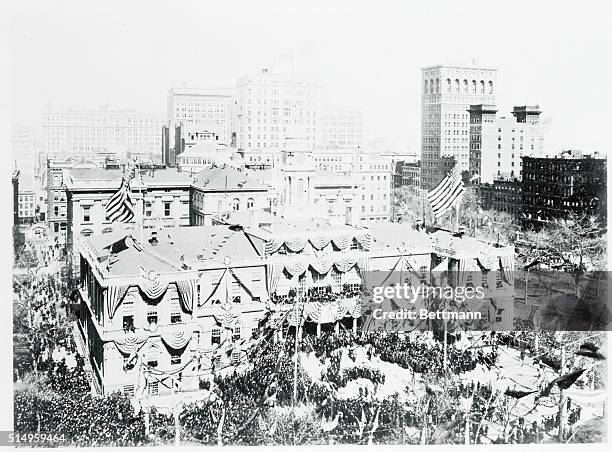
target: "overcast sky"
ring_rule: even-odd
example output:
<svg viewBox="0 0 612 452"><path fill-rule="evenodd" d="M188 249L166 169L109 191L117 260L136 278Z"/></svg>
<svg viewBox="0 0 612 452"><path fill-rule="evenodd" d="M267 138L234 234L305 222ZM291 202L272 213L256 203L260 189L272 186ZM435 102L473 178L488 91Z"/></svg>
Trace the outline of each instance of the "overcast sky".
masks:
<svg viewBox="0 0 612 452"><path fill-rule="evenodd" d="M10 24L12 120L36 126L47 103L59 108L94 109L108 102L111 108L165 114L166 91L173 86L232 87L239 76L267 67L280 72L288 70L288 63L278 59L291 51L296 53L296 72L322 80L331 103L364 106L374 136L398 141L415 150L420 149L420 67L442 63L475 61L484 65L498 67L498 108L505 114L515 105L539 103L546 116L552 116L551 147L607 151L610 134L610 25L612 18L604 2L514 1L395 1L202 1L54 1L14 3Z"/></svg>

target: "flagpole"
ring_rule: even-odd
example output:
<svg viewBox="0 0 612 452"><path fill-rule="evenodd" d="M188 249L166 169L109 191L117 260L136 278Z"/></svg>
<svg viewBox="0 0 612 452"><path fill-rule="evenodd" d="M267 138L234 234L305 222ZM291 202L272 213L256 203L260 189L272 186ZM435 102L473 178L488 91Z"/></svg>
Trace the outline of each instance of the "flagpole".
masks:
<svg viewBox="0 0 612 452"><path fill-rule="evenodd" d="M460 202L458 198L456 205L455 206L456 219L455 217L455 228L458 233L459 229L459 208Z"/></svg>
<svg viewBox="0 0 612 452"><path fill-rule="evenodd" d="M136 167L140 178L140 190L142 207L141 211L140 232L140 242L142 246L142 244L144 239L143 234L144 234L143 229L144 220L145 208L144 196L142 174L141 174L137 161L137 163Z"/></svg>

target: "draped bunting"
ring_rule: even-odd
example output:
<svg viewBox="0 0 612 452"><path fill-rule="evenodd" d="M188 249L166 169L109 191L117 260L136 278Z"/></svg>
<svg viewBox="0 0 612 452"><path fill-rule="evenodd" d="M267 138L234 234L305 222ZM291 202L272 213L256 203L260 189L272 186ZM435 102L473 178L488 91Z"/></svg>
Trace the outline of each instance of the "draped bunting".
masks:
<svg viewBox="0 0 612 452"><path fill-rule="evenodd" d="M318 302L314 302L310 303L305 303L304 308L304 318L310 318L312 321L317 322L319 321L321 309L323 307L322 303Z"/></svg>
<svg viewBox="0 0 612 452"><path fill-rule="evenodd" d="M514 260L512 257L508 256L502 256L504 257L500 257L500 265L501 267L510 271L514 270Z"/></svg>
<svg viewBox="0 0 612 452"><path fill-rule="evenodd" d="M250 297L253 297L253 294L246 284L245 285L242 281L231 268L228 267L228 269L230 273L239 284L247 293Z"/></svg>
<svg viewBox="0 0 612 452"><path fill-rule="evenodd" d="M221 281L223 281L228 269L226 268L219 279L214 279L213 281L209 281L210 283L208 287L212 286L212 289L210 293L203 302L202 302L197 306L202 306L208 303L217 292L219 288L221 285Z"/></svg>
<svg viewBox="0 0 612 452"><path fill-rule="evenodd" d="M358 233L357 233L354 238L365 250L369 250L371 245L372 239L371 233L367 231L363 231Z"/></svg>
<svg viewBox="0 0 612 452"><path fill-rule="evenodd" d="M238 315L235 311L232 304L229 302L227 302L222 305L222 314L214 316L216 322L221 325L225 329L230 329L234 327L238 320Z"/></svg>
<svg viewBox="0 0 612 452"><path fill-rule="evenodd" d="M358 265L357 259L347 256L334 256L328 255L318 259L307 255L293 255L295 256L290 256L284 264L284 268L292 277L302 274L310 267L318 273L324 275L322 274L327 274L334 266L340 273L344 273Z"/></svg>
<svg viewBox="0 0 612 452"><path fill-rule="evenodd" d="M496 258L490 255L481 253L478 257L477 259L481 266L488 270L489 270L493 269L496 263Z"/></svg>
<svg viewBox="0 0 612 452"><path fill-rule="evenodd" d="M507 257L499 257L499 264L502 274L502 280L506 283L512 286L514 285L514 279L512 269L512 264L513 264L511 259Z"/></svg>
<svg viewBox="0 0 612 452"><path fill-rule="evenodd" d="M291 310L288 316L288 320L289 324L295 326L299 320L300 324L306 320L321 324L335 322L345 317L357 318L361 316L361 304L359 298L344 299L330 303L310 302L304 303L300 308L302 315L298 314L295 307Z"/></svg>
<svg viewBox="0 0 612 452"><path fill-rule="evenodd" d="M328 255L319 259L311 261L310 266L318 273L322 275L328 273L331 269L334 264L333 257Z"/></svg>
<svg viewBox="0 0 612 452"><path fill-rule="evenodd" d="M285 270L292 276L300 275L304 273L307 269L308 265L303 257L299 256L291 256L285 264Z"/></svg>
<svg viewBox="0 0 612 452"><path fill-rule="evenodd" d="M128 290L128 286L109 286L106 290L106 305L107 315L109 319L113 319L114 316L120 304Z"/></svg>
<svg viewBox="0 0 612 452"><path fill-rule="evenodd" d="M156 300L163 296L167 290L168 284L160 280L160 276L159 273L146 271L143 267L141 267L139 280L138 284L140 289L144 295L146 295L149 299Z"/></svg>
<svg viewBox="0 0 612 452"><path fill-rule="evenodd" d="M339 272L344 273L351 269L356 265L357 265L357 261L356 259L352 259L346 256L341 256L334 264L336 268Z"/></svg>
<svg viewBox="0 0 612 452"><path fill-rule="evenodd" d="M465 272L480 272L481 268L478 266L478 262L481 262L481 257L476 258L478 259L469 258L460 260L463 267L461 270ZM488 263L489 267L487 267L483 265L483 267L489 270L491 269L492 265L490 262Z"/></svg>
<svg viewBox="0 0 612 452"><path fill-rule="evenodd" d="M177 281L176 283L180 298L182 308L185 312L190 313L194 312L193 311L194 300L196 296L197 279L188 279L190 280Z"/></svg>
<svg viewBox="0 0 612 452"><path fill-rule="evenodd" d="M161 338L165 345L173 349L178 350L183 349L191 339L192 335L192 331L184 328L183 326L178 328L174 328L170 331L165 332L161 334Z"/></svg>
<svg viewBox="0 0 612 452"><path fill-rule="evenodd" d="M267 281L266 279L268 292L271 294L276 292L276 291L281 274L282 270L283 270L281 266L276 264L272 264L267 266L268 273Z"/></svg>
<svg viewBox="0 0 612 452"><path fill-rule="evenodd" d="M354 234L348 231L341 231L339 232L331 232L327 234L319 234L309 237L290 235L283 237L277 237L272 239L266 243L266 254L272 254L278 251L284 245L293 252L300 252L305 248L307 243L310 243L314 250L321 250L331 243L340 250L348 249L352 244L354 238L364 249L369 250L371 243L371 235L369 231L360 231Z"/></svg>
<svg viewBox="0 0 612 452"><path fill-rule="evenodd" d="M123 339L113 341L120 352L125 355L130 355L136 351L147 339L149 335L143 336L138 336L135 332L130 332L125 334Z"/></svg>

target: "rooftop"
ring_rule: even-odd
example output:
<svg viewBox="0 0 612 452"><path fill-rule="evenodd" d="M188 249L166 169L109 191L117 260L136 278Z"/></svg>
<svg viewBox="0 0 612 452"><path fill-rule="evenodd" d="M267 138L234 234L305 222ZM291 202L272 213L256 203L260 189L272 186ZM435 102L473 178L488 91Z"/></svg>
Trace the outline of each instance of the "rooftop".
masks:
<svg viewBox="0 0 612 452"><path fill-rule="evenodd" d="M226 153L230 157L233 153L225 144L214 141L202 141L180 153L177 157L200 157L204 155L207 155L219 153Z"/></svg>
<svg viewBox="0 0 612 452"><path fill-rule="evenodd" d="M266 191L267 188L245 173L229 166L224 165L220 167L208 168L204 169L195 175L193 181L193 186L205 191Z"/></svg>
<svg viewBox="0 0 612 452"><path fill-rule="evenodd" d="M66 185L71 188L75 189L80 188L118 188L121 178L124 173L122 169L106 169L98 167L92 168L74 168L69 170L66 180ZM162 169L143 172L142 177L142 181L145 186L150 188L165 187L188 187L192 184L188 174L182 173L174 169ZM140 186L140 179L138 176L132 183L132 187Z"/></svg>
<svg viewBox="0 0 612 452"><path fill-rule="evenodd" d="M416 230L411 225L404 223L371 223L366 227L371 231L373 239L372 244L372 249L380 251L385 250L396 251L401 248L408 249L413 251L430 252L428 234L423 230Z"/></svg>
<svg viewBox="0 0 612 452"><path fill-rule="evenodd" d="M223 225L212 226L173 227L155 231L157 243L150 241L153 234L151 230L145 231L144 240L139 241L139 232L129 228L104 235L93 236L86 239L105 272L111 276L129 276L138 275L141 267L148 271L163 273L209 267L224 267L229 260L256 258L260 255L253 246L260 246L263 250L263 243L256 238L249 240L242 230Z"/></svg>

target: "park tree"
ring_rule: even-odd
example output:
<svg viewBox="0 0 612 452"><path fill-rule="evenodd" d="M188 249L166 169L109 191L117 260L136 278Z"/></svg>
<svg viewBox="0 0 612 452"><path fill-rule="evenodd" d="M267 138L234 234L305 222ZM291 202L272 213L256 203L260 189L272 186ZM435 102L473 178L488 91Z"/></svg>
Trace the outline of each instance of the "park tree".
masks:
<svg viewBox="0 0 612 452"><path fill-rule="evenodd" d="M523 267L535 264L548 271L544 274L539 272L538 281L542 289L548 293L549 300L542 310L543 329L562 328L562 324L571 324L574 329L599 327L599 323L607 321L609 315L605 298L601 296L601 289L606 288L604 272L606 268L607 246L605 231L595 217L591 217L584 215L570 214L567 220L560 220L548 223L538 231L531 230L526 232L524 239L529 245L520 256L520 263ZM552 300L551 294L557 294Z"/></svg>

